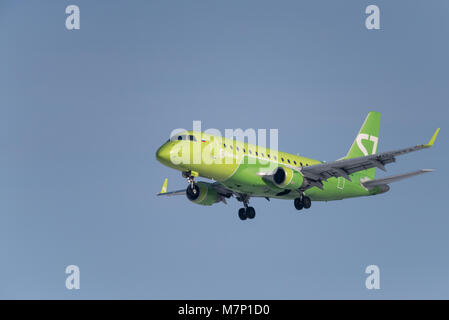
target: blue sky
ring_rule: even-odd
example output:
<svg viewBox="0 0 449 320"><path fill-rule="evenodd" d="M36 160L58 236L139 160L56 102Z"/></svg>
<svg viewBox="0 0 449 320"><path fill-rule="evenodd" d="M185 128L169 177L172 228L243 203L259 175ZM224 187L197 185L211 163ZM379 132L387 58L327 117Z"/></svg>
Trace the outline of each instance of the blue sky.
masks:
<svg viewBox="0 0 449 320"><path fill-rule="evenodd" d="M0 298L85 299L100 298L173 299L221 298L314 299L449 298L448 213L446 209L448 138L445 126L448 116L449 86L448 1L156 1L76 1L0 1ZM382 112L379 152L426 142L437 127L442 129L433 149L399 157L396 164L388 165L388 175L424 168L436 168L435 172L393 184L387 194L366 198L313 204L311 209L299 214L290 201L256 199L251 202L258 212L255 221L241 223L236 214L241 204L234 200L209 207L196 206L183 197L162 199L155 196L167 176L170 190L186 187L182 175L156 162L155 152L174 128L191 128L193 120L201 120L204 128L278 128L280 150L328 161L344 156L369 110ZM76 3L81 11L81 30L69 31L65 28L65 6ZM65 289L65 267L73 263L81 267L81 290ZM380 7L381 30L366 30L364 9L372 3ZM371 264L379 265L381 290L366 290L364 269Z"/></svg>

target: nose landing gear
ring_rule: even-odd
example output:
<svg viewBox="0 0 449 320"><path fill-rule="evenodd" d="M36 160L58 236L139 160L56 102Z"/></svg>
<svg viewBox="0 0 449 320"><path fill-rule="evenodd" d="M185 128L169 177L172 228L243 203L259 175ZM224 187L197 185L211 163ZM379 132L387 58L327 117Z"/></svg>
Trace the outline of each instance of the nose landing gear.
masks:
<svg viewBox="0 0 449 320"><path fill-rule="evenodd" d="M200 194L200 189L198 185L196 184L191 185L189 184L186 190L186 194L188 199L192 201L197 200Z"/></svg>
<svg viewBox="0 0 449 320"><path fill-rule="evenodd" d="M187 179L188 182L191 189L192 187L192 190L195 184L194 180L194 176L191 171L185 171L187 172L182 172L182 176Z"/></svg>
<svg viewBox="0 0 449 320"><path fill-rule="evenodd" d="M182 176L187 179L188 183L188 186L186 190L186 194L188 198L189 199L193 201L197 199L198 198L200 193L200 189L194 180L194 176L192 175L190 171L186 171L188 172L182 172Z"/></svg>

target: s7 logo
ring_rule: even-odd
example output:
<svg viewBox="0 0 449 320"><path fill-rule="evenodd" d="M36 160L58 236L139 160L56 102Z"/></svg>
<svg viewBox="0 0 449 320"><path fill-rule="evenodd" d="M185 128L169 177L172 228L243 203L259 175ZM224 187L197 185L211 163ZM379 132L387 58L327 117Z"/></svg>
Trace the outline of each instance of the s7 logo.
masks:
<svg viewBox="0 0 449 320"><path fill-rule="evenodd" d="M378 137L373 136L369 136L368 134L361 133L357 136L356 141L356 142L359 148L362 152L364 156L368 156L368 152L366 148L362 143L362 140L368 140L373 142L373 146L371 154L375 154L377 149L378 141Z"/></svg>

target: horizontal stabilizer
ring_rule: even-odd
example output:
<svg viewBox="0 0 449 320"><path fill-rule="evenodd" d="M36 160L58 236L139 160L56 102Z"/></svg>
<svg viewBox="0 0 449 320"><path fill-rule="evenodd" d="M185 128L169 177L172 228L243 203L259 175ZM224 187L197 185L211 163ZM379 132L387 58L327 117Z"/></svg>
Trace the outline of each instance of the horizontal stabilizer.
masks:
<svg viewBox="0 0 449 320"><path fill-rule="evenodd" d="M403 174L400 174L384 178L377 179L373 180L370 180L362 182L362 184L365 188L370 189L377 186L390 184L389 183L398 181L418 175L425 173L434 171L434 169L423 169L419 170Z"/></svg>

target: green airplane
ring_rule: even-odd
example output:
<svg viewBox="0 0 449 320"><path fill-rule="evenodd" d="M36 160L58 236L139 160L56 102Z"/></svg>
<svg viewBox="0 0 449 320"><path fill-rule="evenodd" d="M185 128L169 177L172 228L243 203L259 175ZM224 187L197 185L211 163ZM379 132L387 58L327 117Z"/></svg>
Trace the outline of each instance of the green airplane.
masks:
<svg viewBox="0 0 449 320"><path fill-rule="evenodd" d="M377 153L381 113L372 111L367 116L357 136L345 157L331 162L324 162L255 145L198 131L185 131L173 136L156 151L157 160L168 167L181 171L183 176L188 182L187 189L167 192L167 178L164 182L159 196L186 195L189 200L200 205L210 205L221 202L233 196L244 205L238 211L238 216L242 220L255 218L255 209L249 205L250 198L257 197L293 200L295 208L299 210L310 208L312 201L329 201L355 197L377 195L388 191L390 183L431 171L433 169L425 169L378 179L375 179L375 168L386 171L384 166L395 161L396 156L431 147L439 131L439 127L428 143L382 153ZM195 181L195 177L202 177L213 180L213 182Z"/></svg>

